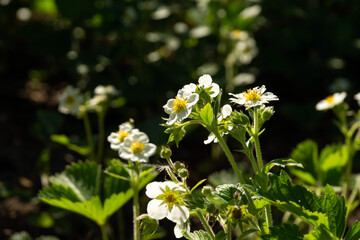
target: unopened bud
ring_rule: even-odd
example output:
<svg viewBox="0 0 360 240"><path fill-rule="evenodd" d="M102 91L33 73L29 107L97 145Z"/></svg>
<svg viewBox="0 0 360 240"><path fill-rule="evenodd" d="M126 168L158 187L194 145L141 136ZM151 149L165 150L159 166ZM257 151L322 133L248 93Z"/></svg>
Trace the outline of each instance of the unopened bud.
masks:
<svg viewBox="0 0 360 240"><path fill-rule="evenodd" d="M182 168L185 168L185 164L178 161L176 161L174 165L176 170L178 171L179 170Z"/></svg>
<svg viewBox="0 0 360 240"><path fill-rule="evenodd" d="M212 195L213 189L211 186L205 186L202 188L202 192L206 197L210 197Z"/></svg>
<svg viewBox="0 0 360 240"><path fill-rule="evenodd" d="M217 209L215 205L214 204L210 204L208 205L207 205L206 209L208 213L213 214L217 212Z"/></svg>
<svg viewBox="0 0 360 240"><path fill-rule="evenodd" d="M189 173L187 169L186 168L182 168L178 170L178 174L181 178L185 178L189 176Z"/></svg>
<svg viewBox="0 0 360 240"><path fill-rule="evenodd" d="M171 157L172 153L171 149L169 147L162 145L164 146L161 146L160 154L161 158L168 159Z"/></svg>
<svg viewBox="0 0 360 240"><path fill-rule="evenodd" d="M272 116L275 112L276 111L274 111L272 106L268 107L265 107L264 111L263 109L262 117L264 121L268 121Z"/></svg>

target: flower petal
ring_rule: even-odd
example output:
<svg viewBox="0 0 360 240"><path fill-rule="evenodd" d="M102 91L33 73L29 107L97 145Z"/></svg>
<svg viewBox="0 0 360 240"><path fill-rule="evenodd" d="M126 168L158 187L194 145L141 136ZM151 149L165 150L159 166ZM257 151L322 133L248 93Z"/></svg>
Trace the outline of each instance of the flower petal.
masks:
<svg viewBox="0 0 360 240"><path fill-rule="evenodd" d="M183 223L179 224L178 222L174 228L174 234L176 238L180 238L183 237L182 231L189 232L190 232L190 224L187 222Z"/></svg>
<svg viewBox="0 0 360 240"><path fill-rule="evenodd" d="M161 191L161 187L163 183L162 182L158 182L154 181L156 182L152 182L148 184L147 183L146 190L145 194L150 198L155 198L161 194L163 194L162 189Z"/></svg>
<svg viewBox="0 0 360 240"><path fill-rule="evenodd" d="M220 88L218 84L214 83L211 84L211 89L210 91L212 92L210 96L210 97L214 98L219 94L220 90Z"/></svg>
<svg viewBox="0 0 360 240"><path fill-rule="evenodd" d="M210 75L209 74L205 74L198 78L199 85L205 88L208 88L212 82L212 79Z"/></svg>
<svg viewBox="0 0 360 240"><path fill-rule="evenodd" d="M183 223L189 218L190 214L190 213L187 207L186 206L178 205L174 205L170 213L169 211L166 217L170 220L177 223Z"/></svg>
<svg viewBox="0 0 360 240"><path fill-rule="evenodd" d="M147 206L147 211L150 217L155 219L160 220L164 218L168 213L168 208L166 204L161 204L164 202L161 200L154 199L150 201Z"/></svg>

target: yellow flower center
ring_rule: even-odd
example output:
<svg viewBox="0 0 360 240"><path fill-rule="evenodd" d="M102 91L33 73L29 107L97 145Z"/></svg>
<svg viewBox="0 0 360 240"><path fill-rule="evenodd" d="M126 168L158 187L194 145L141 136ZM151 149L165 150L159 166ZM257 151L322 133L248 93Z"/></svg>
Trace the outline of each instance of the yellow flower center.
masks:
<svg viewBox="0 0 360 240"><path fill-rule="evenodd" d="M184 110L186 106L186 102L187 103L185 99L182 97L177 97L176 95L174 102L174 104L172 108L175 112L179 112Z"/></svg>
<svg viewBox="0 0 360 240"><path fill-rule="evenodd" d="M248 89L248 90L243 92L243 95L246 99L246 101L257 101L261 99L261 93L259 89Z"/></svg>
<svg viewBox="0 0 360 240"><path fill-rule="evenodd" d="M175 204L177 202L177 198L173 192L166 192L164 195L164 201L168 204Z"/></svg>
<svg viewBox="0 0 360 240"><path fill-rule="evenodd" d="M327 97L326 96L325 101L330 104L334 101L334 96L332 95L331 95Z"/></svg>
<svg viewBox="0 0 360 240"><path fill-rule="evenodd" d="M231 32L232 37L235 39L239 39L241 36L243 31L242 31L238 29L234 30Z"/></svg>
<svg viewBox="0 0 360 240"><path fill-rule="evenodd" d="M117 131L119 141L122 142L123 142L125 138L129 136L129 133L124 131L118 130L120 131Z"/></svg>
<svg viewBox="0 0 360 240"><path fill-rule="evenodd" d="M136 141L132 143L131 147L131 151L135 154L137 154L142 152L144 148L144 144L142 143L139 142L141 141Z"/></svg>
<svg viewBox="0 0 360 240"><path fill-rule="evenodd" d="M67 96L65 100L65 104L68 105L73 105L75 101L74 97L70 96Z"/></svg>

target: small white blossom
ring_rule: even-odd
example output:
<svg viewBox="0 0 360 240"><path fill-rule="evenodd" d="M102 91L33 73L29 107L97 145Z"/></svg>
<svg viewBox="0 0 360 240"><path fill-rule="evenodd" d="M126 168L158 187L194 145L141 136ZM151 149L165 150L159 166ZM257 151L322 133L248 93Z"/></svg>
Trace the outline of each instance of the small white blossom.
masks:
<svg viewBox="0 0 360 240"><path fill-rule="evenodd" d="M260 88L258 87L253 88L238 94L229 93L229 95L231 95L235 97L236 98L230 98L230 101L237 104L242 105L244 105L247 109L253 107L257 106L262 105L269 102L270 101L279 100L277 96L270 92L265 93L266 89L266 88L263 84Z"/></svg>
<svg viewBox="0 0 360 240"><path fill-rule="evenodd" d="M239 15L240 17L245 19L249 18L253 18L258 16L260 14L261 10L261 6L257 4L252 6L251 6L244 9Z"/></svg>
<svg viewBox="0 0 360 240"><path fill-rule="evenodd" d="M178 121L179 122L185 119L190 115L192 108L197 102L199 99L199 95L195 93L181 89L182 90L179 90L177 95L174 100L173 98L168 100L166 105L163 106L164 110L168 115L169 113L169 118L167 122L166 123L167 125L171 125L176 122Z"/></svg>
<svg viewBox="0 0 360 240"><path fill-rule="evenodd" d="M149 157L153 155L155 153L156 149L156 145L149 143L149 139L147 135L145 133L138 131L134 131L136 132L132 132L129 136L124 139L123 144L120 144L119 149L119 154L120 158L121 158L135 162L147 162Z"/></svg>
<svg viewBox="0 0 360 240"><path fill-rule="evenodd" d="M160 220L166 217L170 220L174 222L178 225L174 230L178 235L178 230L183 227L182 225L187 221L190 215L189 209L185 205L183 198L185 192L184 188L173 182L169 181L163 182L153 182L149 183L146 187L146 195L153 200L148 203L147 210L149 216L155 219Z"/></svg>
<svg viewBox="0 0 360 240"><path fill-rule="evenodd" d="M106 85L106 86L103 85L99 85L94 89L94 93L97 95L114 96L118 94L118 92L116 88L114 86L110 85Z"/></svg>
<svg viewBox="0 0 360 240"><path fill-rule="evenodd" d="M231 115L232 111L231 105L227 104L223 106L220 111L220 115L217 120L218 122L218 123L222 124L222 121L226 118ZM210 133L207 140L204 141L204 144L208 144L212 142L217 143L218 141L218 140L214 134L215 133ZM222 137L225 134L227 134L227 132L222 132L221 135ZM230 126L226 129L231 130L232 128L232 126Z"/></svg>
<svg viewBox="0 0 360 240"><path fill-rule="evenodd" d="M103 95L95 95L95 96L88 100L86 104L88 109L93 110L95 110L99 108L104 103L108 100L107 96Z"/></svg>
<svg viewBox="0 0 360 240"><path fill-rule="evenodd" d="M346 92L343 92L339 93L334 93L334 94L327 97L316 104L316 110L320 111L324 111L330 109L331 109L335 106L343 102L347 95Z"/></svg>
<svg viewBox="0 0 360 240"><path fill-rule="evenodd" d="M359 107L360 105L360 92L358 93L355 95L354 94L354 99L357 100Z"/></svg>
<svg viewBox="0 0 360 240"><path fill-rule="evenodd" d="M233 54L234 52L235 57L241 65L242 64L249 64L256 55L257 55L258 51L255 40L253 38L249 38L247 39L242 41L238 41L236 45Z"/></svg>
<svg viewBox="0 0 360 240"><path fill-rule="evenodd" d="M84 96L80 93L80 90L71 86L67 86L64 90L60 97L59 102L58 110L63 113L66 114L76 115L79 113L79 109L84 100Z"/></svg>
<svg viewBox="0 0 360 240"><path fill-rule="evenodd" d="M247 40L249 37L249 35L247 31L239 30L240 29L236 29L230 32L230 38L236 40Z"/></svg>
<svg viewBox="0 0 360 240"><path fill-rule="evenodd" d="M210 97L214 98L219 94L220 90L220 88L218 84L212 82L212 78L209 74L205 74L201 76L200 76L198 80L198 87L199 86L205 89L209 93ZM197 87L197 85L191 83L186 85L182 88L182 89L186 91L193 92L193 93L196 91Z"/></svg>
<svg viewBox="0 0 360 240"><path fill-rule="evenodd" d="M120 145L123 144L124 140L132 133L138 132L138 130L137 129L133 129L133 126L129 123L127 122L120 125L119 124L119 129L117 132L113 132L109 135L107 139L111 145L110 144L111 149L119 151L118 150L120 149Z"/></svg>

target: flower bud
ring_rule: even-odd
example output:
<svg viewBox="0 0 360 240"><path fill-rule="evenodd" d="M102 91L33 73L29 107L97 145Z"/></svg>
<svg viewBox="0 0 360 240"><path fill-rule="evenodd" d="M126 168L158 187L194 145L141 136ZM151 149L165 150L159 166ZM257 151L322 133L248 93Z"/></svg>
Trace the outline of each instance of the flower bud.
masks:
<svg viewBox="0 0 360 240"><path fill-rule="evenodd" d="M176 170L178 171L182 168L185 168L185 164L182 163L178 161L177 160L174 164Z"/></svg>
<svg viewBox="0 0 360 240"><path fill-rule="evenodd" d="M232 207L231 213L231 217L235 220L240 220L242 216L242 212L240 208L236 206L235 205L233 209Z"/></svg>
<svg viewBox="0 0 360 240"><path fill-rule="evenodd" d="M166 146L162 145L161 147L160 154L161 158L166 159L170 158L172 154L172 152L170 148Z"/></svg>
<svg viewBox="0 0 360 240"><path fill-rule="evenodd" d="M213 214L217 212L217 209L215 205L213 204L208 204L206 208L206 211L211 214Z"/></svg>
<svg viewBox="0 0 360 240"><path fill-rule="evenodd" d="M265 107L263 110L262 114L262 118L264 121L268 121L272 116L275 112L273 109L272 105L271 107Z"/></svg>
<svg viewBox="0 0 360 240"><path fill-rule="evenodd" d="M186 168L182 168L178 170L178 174L181 178L185 178L189 176L189 173L187 169Z"/></svg>
<svg viewBox="0 0 360 240"><path fill-rule="evenodd" d="M202 189L202 193L207 197L208 197L212 196L213 188L210 186L204 186Z"/></svg>

